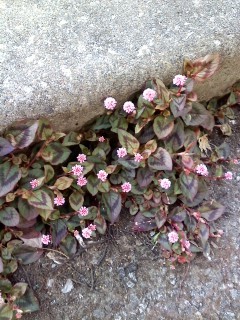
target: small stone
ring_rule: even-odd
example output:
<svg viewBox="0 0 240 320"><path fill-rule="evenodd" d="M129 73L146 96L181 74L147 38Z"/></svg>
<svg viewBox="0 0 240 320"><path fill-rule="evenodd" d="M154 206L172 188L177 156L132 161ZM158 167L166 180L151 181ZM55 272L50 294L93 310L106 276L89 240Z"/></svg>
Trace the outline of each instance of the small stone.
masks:
<svg viewBox="0 0 240 320"><path fill-rule="evenodd" d="M70 291L74 288L73 283L71 279L67 279L67 280L62 290L60 291L63 293L67 293L72 292Z"/></svg>

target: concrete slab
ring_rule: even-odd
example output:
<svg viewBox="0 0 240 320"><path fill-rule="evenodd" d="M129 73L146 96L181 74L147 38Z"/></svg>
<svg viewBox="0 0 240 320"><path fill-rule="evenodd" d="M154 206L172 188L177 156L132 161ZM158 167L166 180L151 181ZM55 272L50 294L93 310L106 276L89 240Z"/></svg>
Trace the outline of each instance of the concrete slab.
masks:
<svg viewBox="0 0 240 320"><path fill-rule="evenodd" d="M174 0L130 0L92 0L0 0L0 87L1 91L0 106L0 128L2 129L16 119L46 116L54 120L55 126L59 129L69 130L80 126L103 111L101 101L108 95L114 96L121 104L132 92L137 90L149 77L158 77L169 83L174 75L181 71L183 57L198 58L208 53L219 52L222 57L222 66L218 74L205 84L200 85L197 89L201 97L206 99L224 93L240 76L240 61L239 57L240 45L240 2L228 0L192 0L186 1Z"/></svg>

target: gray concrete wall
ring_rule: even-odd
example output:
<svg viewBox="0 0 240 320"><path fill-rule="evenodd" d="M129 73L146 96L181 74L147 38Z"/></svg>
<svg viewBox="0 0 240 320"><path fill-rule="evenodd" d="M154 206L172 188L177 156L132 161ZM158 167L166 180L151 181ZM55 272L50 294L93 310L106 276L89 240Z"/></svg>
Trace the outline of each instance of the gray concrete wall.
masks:
<svg viewBox="0 0 240 320"><path fill-rule="evenodd" d="M222 64L218 74L204 84L198 85L197 90L201 98L207 99L213 96L223 94L240 76L240 61L239 57L240 45L240 2L227 0L191 0L187 1L171 0L144 0L94 0L0 0L0 88L1 92L0 103L0 130L16 119L47 116L54 120L54 125L59 129L69 130L80 126L103 111L101 101L108 95L113 96L121 103L133 92L137 90L149 77L159 77L167 83L181 70L183 57L197 58L209 53L218 52L222 55Z"/></svg>

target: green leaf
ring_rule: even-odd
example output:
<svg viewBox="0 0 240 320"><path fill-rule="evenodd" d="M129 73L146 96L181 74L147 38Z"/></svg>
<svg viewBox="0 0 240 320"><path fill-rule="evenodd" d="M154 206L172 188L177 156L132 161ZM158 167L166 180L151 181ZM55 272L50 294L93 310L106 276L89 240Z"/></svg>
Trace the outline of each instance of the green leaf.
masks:
<svg viewBox="0 0 240 320"><path fill-rule="evenodd" d="M35 207L30 206L27 201L21 198L18 198L18 208L20 213L22 217L28 221L29 221L35 218L39 215L39 210Z"/></svg>
<svg viewBox="0 0 240 320"><path fill-rule="evenodd" d="M192 201L196 195L198 191L198 180L195 175L191 173L187 175L183 171L180 175L179 180L182 192L185 197Z"/></svg>
<svg viewBox="0 0 240 320"><path fill-rule="evenodd" d="M68 177L61 177L59 178L58 178L54 184L54 186L58 188L58 190L64 190L70 187L73 181L73 179Z"/></svg>
<svg viewBox="0 0 240 320"><path fill-rule="evenodd" d="M19 298L24 295L26 291L28 286L27 283L19 282L20 283L16 283L13 287L11 291L11 295L17 297L15 298Z"/></svg>
<svg viewBox="0 0 240 320"><path fill-rule="evenodd" d="M172 249L167 236L166 234L160 234L160 236L158 240L158 242L162 247L163 249L168 251L172 251Z"/></svg>
<svg viewBox="0 0 240 320"><path fill-rule="evenodd" d="M52 166L50 165L44 165L44 171L45 179L45 183L47 183L54 177L55 173L55 172Z"/></svg>
<svg viewBox="0 0 240 320"><path fill-rule="evenodd" d="M216 147L216 149L215 150L217 154L220 159L227 159L229 157L230 153L230 148L228 143L225 142L220 145L221 146Z"/></svg>
<svg viewBox="0 0 240 320"><path fill-rule="evenodd" d="M224 206L214 200L215 201L209 201L204 203L204 205L198 208L198 210L201 214L202 217L208 221L214 221L221 217L224 212L225 208Z"/></svg>
<svg viewBox="0 0 240 320"><path fill-rule="evenodd" d="M11 282L7 279L1 278L0 281L0 291L2 292L9 293L11 291L12 287L12 286Z"/></svg>
<svg viewBox="0 0 240 320"><path fill-rule="evenodd" d="M184 143L185 137L184 130L184 126L183 122L179 119L177 119L177 121L172 132L169 137L166 138L165 143L167 149L173 151L171 152L175 152L182 148Z"/></svg>
<svg viewBox="0 0 240 320"><path fill-rule="evenodd" d="M154 173L147 167L143 168L140 168L137 173L137 181L140 187L142 188L146 187L153 181Z"/></svg>
<svg viewBox="0 0 240 320"><path fill-rule="evenodd" d="M14 147L17 148L22 149L29 146L35 139L35 135L38 128L38 121L28 120L29 121L24 120L22 121L16 122L8 131L8 135L9 135L14 138L12 138L14 142Z"/></svg>
<svg viewBox="0 0 240 320"><path fill-rule="evenodd" d="M100 215L98 215L97 218L94 219L94 223L96 226L97 231L101 234L105 234L107 226L105 219Z"/></svg>
<svg viewBox="0 0 240 320"><path fill-rule="evenodd" d="M148 123L150 124L146 125L141 133L140 137L138 137L139 142L142 144L144 144L151 140L155 136L155 132L154 134L152 123Z"/></svg>
<svg viewBox="0 0 240 320"><path fill-rule="evenodd" d="M167 170L171 171L172 169L172 159L170 155L167 150L163 149L164 148L159 147L154 154L151 155L148 159L148 164L150 168L157 170Z"/></svg>
<svg viewBox="0 0 240 320"><path fill-rule="evenodd" d="M122 159L120 158L116 161L124 167L128 169L135 169L139 167L139 162L137 162L132 159Z"/></svg>
<svg viewBox="0 0 240 320"><path fill-rule="evenodd" d="M128 129L128 124L127 119L122 117L119 117L113 120L112 122L110 117L110 122L112 126L111 132L112 131L117 133L119 128L120 129L121 129L125 131Z"/></svg>
<svg viewBox="0 0 240 320"><path fill-rule="evenodd" d="M2 222L5 226L14 227L12 226L17 226L20 220L19 215L19 214L15 208L11 207L5 207L4 209L0 210L0 218L1 224Z"/></svg>
<svg viewBox="0 0 240 320"><path fill-rule="evenodd" d="M111 222L111 224L115 223L117 220L121 211L122 206L121 201L121 196L119 193L112 191L111 190L108 194L104 193L102 196L102 199L107 211L107 213Z"/></svg>
<svg viewBox="0 0 240 320"><path fill-rule="evenodd" d="M37 135L38 139L43 141L47 140L52 137L53 131L53 130L50 123L47 119L40 119L39 122L37 133Z"/></svg>
<svg viewBox="0 0 240 320"><path fill-rule="evenodd" d="M4 139L5 138L0 137L0 157L4 156L10 153L15 149L8 140Z"/></svg>
<svg viewBox="0 0 240 320"><path fill-rule="evenodd" d="M168 90L164 84L160 79L157 79L155 80L156 84L156 89L158 90L156 90L158 94L158 98L159 96L163 101L164 103L168 103L170 100L170 94Z"/></svg>
<svg viewBox="0 0 240 320"><path fill-rule="evenodd" d="M35 190L37 191L33 191L32 194L27 200L30 205L37 208L49 210L53 210L54 209L53 205L53 201L51 197L45 191L41 190Z"/></svg>
<svg viewBox="0 0 240 320"><path fill-rule="evenodd" d="M39 310L40 309L39 304L39 303L33 292L30 288L27 288L27 289L24 295L20 298L15 301L15 302L21 310L23 310L24 313L35 312Z"/></svg>
<svg viewBox="0 0 240 320"><path fill-rule="evenodd" d="M192 108L190 112L187 115L183 116L182 117L187 126L196 126L200 125L204 128L208 130L212 130L215 124L214 118L213 116L203 105L198 102L192 102Z"/></svg>
<svg viewBox="0 0 240 320"><path fill-rule="evenodd" d="M177 222L181 222L185 220L187 216L187 211L184 209L180 207L177 207L173 209L170 214L171 218L172 221Z"/></svg>
<svg viewBox="0 0 240 320"><path fill-rule="evenodd" d="M199 225L199 237L201 241L203 247L205 245L208 240L209 236L209 226L205 224L200 222Z"/></svg>
<svg viewBox="0 0 240 320"><path fill-rule="evenodd" d="M186 94L182 94L179 96L172 96L172 100L170 104L170 108L174 117L177 118L177 117L185 115L191 108L189 108L189 105L186 109L185 107L186 103Z"/></svg>
<svg viewBox="0 0 240 320"><path fill-rule="evenodd" d="M150 218L146 217L140 212L135 216L133 230L136 231L141 231L139 232L145 231L149 231L154 229L157 228L156 222L154 218Z"/></svg>
<svg viewBox="0 0 240 320"><path fill-rule="evenodd" d="M109 121L110 116L105 114L97 118L95 122L91 127L92 130L98 130L111 128L111 125Z"/></svg>
<svg viewBox="0 0 240 320"><path fill-rule="evenodd" d="M43 250L39 248L34 247L25 245L21 245L14 247L12 254L12 256L13 256L18 259L22 261L20 262L25 265L25 264L29 264L34 262L38 260L43 253Z"/></svg>
<svg viewBox="0 0 240 320"><path fill-rule="evenodd" d="M98 192L98 186L100 182L100 180L94 175L90 175L88 178L87 189L91 194L93 196L95 196Z"/></svg>
<svg viewBox="0 0 240 320"><path fill-rule="evenodd" d="M76 132L69 132L64 138L62 145L65 146L67 146L78 145L80 141L79 136L80 135Z"/></svg>
<svg viewBox="0 0 240 320"><path fill-rule="evenodd" d="M52 240L54 247L57 247L60 243L65 237L67 233L67 229L66 222L64 220L58 219L60 220L53 221L51 222L52 232Z"/></svg>
<svg viewBox="0 0 240 320"><path fill-rule="evenodd" d="M161 115L154 119L153 127L154 131L158 138L159 139L165 139L172 131L174 127L174 119L172 116L168 117L165 117Z"/></svg>
<svg viewBox="0 0 240 320"><path fill-rule="evenodd" d="M209 193L208 188L206 184L203 180L199 180L201 181L198 181L198 191L194 198L191 200L188 198L182 195L179 198L183 203L189 207L194 207L200 204L203 200L207 198L208 194Z"/></svg>
<svg viewBox="0 0 240 320"><path fill-rule="evenodd" d="M0 319L3 320L12 320L13 318L13 313L12 308L10 304L3 304L0 308Z"/></svg>
<svg viewBox="0 0 240 320"><path fill-rule="evenodd" d="M7 162L4 163L0 165L0 197L1 197L12 191L21 177L21 173L19 167L16 165L11 165L11 163L7 161Z"/></svg>
<svg viewBox="0 0 240 320"><path fill-rule="evenodd" d="M51 163L53 165L57 165L62 163L67 160L71 152L70 149L62 145L61 143L57 142L53 142L45 147L41 155L44 160Z"/></svg>
<svg viewBox="0 0 240 320"><path fill-rule="evenodd" d="M98 185L98 190L103 193L108 193L110 189L111 186L108 180L104 182L100 182Z"/></svg>
<svg viewBox="0 0 240 320"><path fill-rule="evenodd" d="M72 256L76 253L77 249L77 242L74 236L69 235L61 242L60 247L60 249L66 254L71 257Z"/></svg>
<svg viewBox="0 0 240 320"><path fill-rule="evenodd" d="M84 201L84 197L83 197L82 193L76 190L77 191L75 191L71 194L69 198L69 202L71 207L74 211L78 211L82 206Z"/></svg>
<svg viewBox="0 0 240 320"><path fill-rule="evenodd" d="M127 152L131 154L133 154L137 153L138 150L140 145L137 139L132 135L124 130L120 129L118 131L118 135L119 141L122 146L122 147L126 148Z"/></svg>
<svg viewBox="0 0 240 320"><path fill-rule="evenodd" d="M129 209L129 213L132 215L136 215L137 214L139 210L139 206L135 203L132 203Z"/></svg>
<svg viewBox="0 0 240 320"><path fill-rule="evenodd" d="M163 225L164 225L167 219L167 210L163 207L165 206L161 206L157 211L155 215L155 218L156 224L159 230Z"/></svg>

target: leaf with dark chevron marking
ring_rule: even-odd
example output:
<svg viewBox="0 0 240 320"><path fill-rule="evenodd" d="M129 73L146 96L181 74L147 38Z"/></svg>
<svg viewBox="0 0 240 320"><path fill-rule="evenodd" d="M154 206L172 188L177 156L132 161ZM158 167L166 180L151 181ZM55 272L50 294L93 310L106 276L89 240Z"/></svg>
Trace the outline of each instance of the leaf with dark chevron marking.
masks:
<svg viewBox="0 0 240 320"><path fill-rule="evenodd" d="M29 204L34 207L42 209L53 210L53 202L50 196L44 191L40 190L35 190L37 191L33 191L31 196L27 199Z"/></svg>
<svg viewBox="0 0 240 320"><path fill-rule="evenodd" d="M170 135L174 127L174 119L172 116L168 117L166 117L159 115L161 116L156 117L154 121L153 126L154 131L158 138L159 139L164 139Z"/></svg>
<svg viewBox="0 0 240 320"><path fill-rule="evenodd" d="M208 221L212 221L216 220L220 217L221 217L224 212L225 208L225 207L216 201L207 201L209 202L205 202L203 206L199 207L198 210L201 214L202 217Z"/></svg>
<svg viewBox="0 0 240 320"><path fill-rule="evenodd" d="M8 131L7 133L14 139L14 144L15 148L19 148L22 149L28 146L34 141L37 129L38 129L38 121L27 120L29 121L24 121L16 122Z"/></svg>
<svg viewBox="0 0 240 320"><path fill-rule="evenodd" d="M124 130L120 129L118 131L118 135L119 141L122 146L122 147L126 148L127 152L131 154L135 154L138 150L140 145L139 141L132 135Z"/></svg>
<svg viewBox="0 0 240 320"><path fill-rule="evenodd" d="M0 210L0 221L6 226L12 227L17 226L20 220L19 214L15 208L11 207L5 207L4 209Z"/></svg>
<svg viewBox="0 0 240 320"><path fill-rule="evenodd" d="M0 165L0 197L4 196L5 195L12 190L20 179L21 177L21 173L18 166L16 165L11 165L11 163L10 162L6 162Z"/></svg>
<svg viewBox="0 0 240 320"><path fill-rule="evenodd" d="M106 194L105 192L102 196L102 197L104 204L106 207L107 213L110 219L112 225L117 220L121 211L122 206L121 201L121 196L119 193L112 191L110 191L110 192Z"/></svg>
<svg viewBox="0 0 240 320"><path fill-rule="evenodd" d="M4 156L10 153L15 149L8 140L4 139L5 138L0 137L0 157Z"/></svg>
<svg viewBox="0 0 240 320"><path fill-rule="evenodd" d="M183 172L180 174L179 181L182 188L182 192L184 196L188 198L189 200L193 200L196 195L198 191L198 180L195 175L191 173L189 174L188 175Z"/></svg>
<svg viewBox="0 0 240 320"><path fill-rule="evenodd" d="M172 169L172 159L168 151L160 147L159 147L154 154L151 155L148 160L148 164L150 168L157 170L167 170L171 171Z"/></svg>

